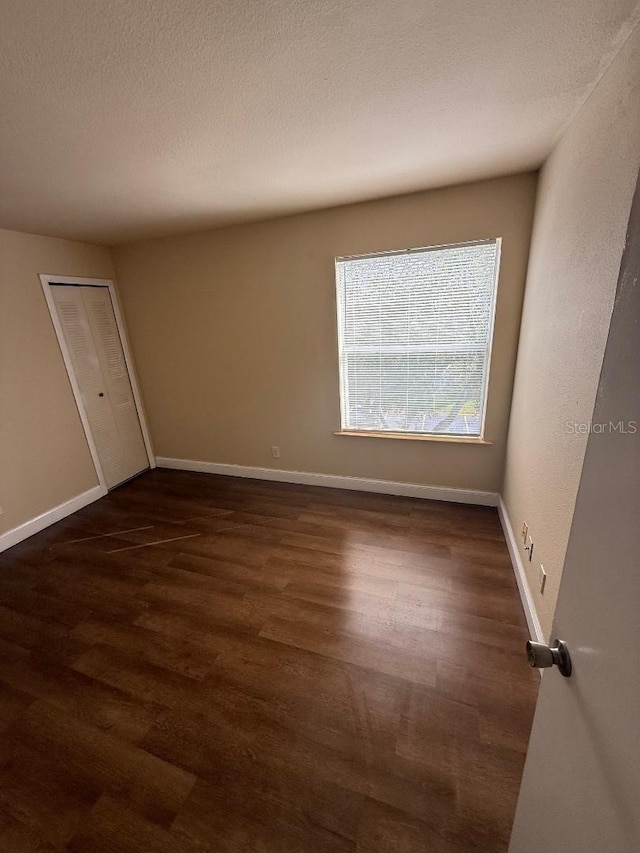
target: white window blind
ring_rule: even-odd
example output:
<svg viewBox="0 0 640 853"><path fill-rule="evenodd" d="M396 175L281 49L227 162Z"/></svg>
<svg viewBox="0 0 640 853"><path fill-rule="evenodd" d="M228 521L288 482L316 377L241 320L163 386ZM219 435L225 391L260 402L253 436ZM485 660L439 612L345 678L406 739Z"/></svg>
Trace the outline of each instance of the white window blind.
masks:
<svg viewBox="0 0 640 853"><path fill-rule="evenodd" d="M500 241L496 240L349 258L336 258L336 270L342 430L447 435L482 436L499 259Z"/></svg>

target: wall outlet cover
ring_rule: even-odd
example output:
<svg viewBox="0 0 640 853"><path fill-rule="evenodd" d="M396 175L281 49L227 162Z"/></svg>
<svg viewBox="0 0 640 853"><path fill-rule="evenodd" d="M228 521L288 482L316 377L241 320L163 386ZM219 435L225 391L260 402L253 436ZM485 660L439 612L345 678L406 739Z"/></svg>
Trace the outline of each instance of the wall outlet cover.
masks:
<svg viewBox="0 0 640 853"><path fill-rule="evenodd" d="M545 570L542 564L540 564L538 573L538 577L540 593L543 594L545 588L547 575Z"/></svg>
<svg viewBox="0 0 640 853"><path fill-rule="evenodd" d="M525 551L527 551L529 560L531 563L533 553L534 545L531 535L528 535L525 546Z"/></svg>

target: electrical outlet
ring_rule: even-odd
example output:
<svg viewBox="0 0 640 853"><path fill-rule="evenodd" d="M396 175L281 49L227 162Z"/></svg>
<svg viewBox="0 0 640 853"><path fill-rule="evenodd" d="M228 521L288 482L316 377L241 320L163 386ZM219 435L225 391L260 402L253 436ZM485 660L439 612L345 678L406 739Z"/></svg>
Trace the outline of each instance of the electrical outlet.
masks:
<svg viewBox="0 0 640 853"><path fill-rule="evenodd" d="M271 450L272 452L272 457L277 459L280 458L280 450L279 446L272 446Z"/></svg>
<svg viewBox="0 0 640 853"><path fill-rule="evenodd" d="M540 564L538 572L538 577L540 593L541 595L544 594L544 590L545 588L547 575L545 570L542 564Z"/></svg>
<svg viewBox="0 0 640 853"><path fill-rule="evenodd" d="M528 559L531 563L533 553L534 545L531 535L527 535L527 538L525 546L525 550L528 554Z"/></svg>
<svg viewBox="0 0 640 853"><path fill-rule="evenodd" d="M528 532L528 525L525 520L523 524L521 533L523 542L526 545L527 536Z"/></svg>

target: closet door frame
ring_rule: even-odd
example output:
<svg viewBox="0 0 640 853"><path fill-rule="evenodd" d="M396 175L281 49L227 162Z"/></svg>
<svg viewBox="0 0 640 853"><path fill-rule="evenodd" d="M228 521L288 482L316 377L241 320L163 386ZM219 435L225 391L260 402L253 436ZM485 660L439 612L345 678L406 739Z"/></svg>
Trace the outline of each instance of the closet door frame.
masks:
<svg viewBox="0 0 640 853"><path fill-rule="evenodd" d="M117 294L116 286L114 280L39 274L44 294L75 400L96 472L102 494L106 494L108 490L75 373L51 291L51 286L60 285L103 287L108 289L132 390L150 469L155 468L156 464L135 370Z"/></svg>

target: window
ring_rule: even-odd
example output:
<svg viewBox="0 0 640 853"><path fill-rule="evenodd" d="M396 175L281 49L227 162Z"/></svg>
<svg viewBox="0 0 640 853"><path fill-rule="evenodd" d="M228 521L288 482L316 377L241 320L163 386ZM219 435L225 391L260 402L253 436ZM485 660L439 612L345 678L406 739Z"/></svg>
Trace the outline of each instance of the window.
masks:
<svg viewBox="0 0 640 853"><path fill-rule="evenodd" d="M482 438L500 250L500 239L336 259L336 274L342 431L389 433L423 436L461 436Z"/></svg>

